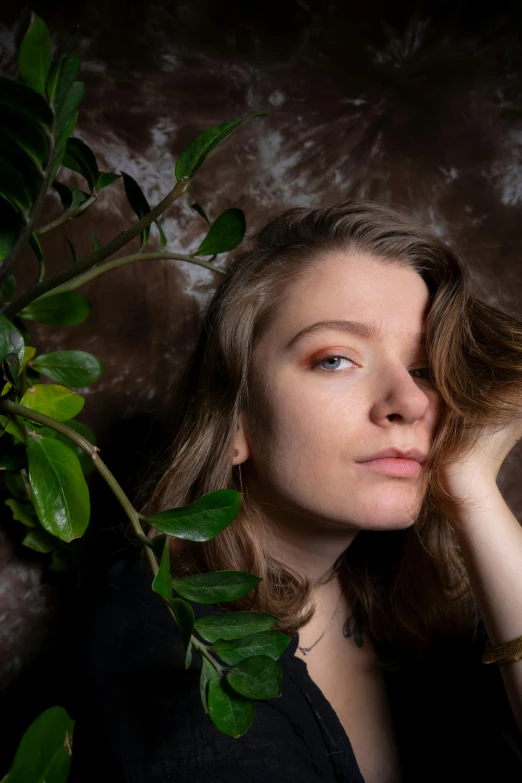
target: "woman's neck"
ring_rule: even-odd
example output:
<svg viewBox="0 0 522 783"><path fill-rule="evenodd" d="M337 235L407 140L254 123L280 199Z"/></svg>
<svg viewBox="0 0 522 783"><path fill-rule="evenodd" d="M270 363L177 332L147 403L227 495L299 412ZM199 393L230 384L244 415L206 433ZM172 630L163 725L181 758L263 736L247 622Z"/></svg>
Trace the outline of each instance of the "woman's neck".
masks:
<svg viewBox="0 0 522 783"><path fill-rule="evenodd" d="M331 574L333 567L355 538L357 531L345 531L341 534L324 536L319 533L309 533L282 526L274 526L271 532L269 548L270 554L291 570L310 581L312 591L316 597L325 594L324 581Z"/></svg>

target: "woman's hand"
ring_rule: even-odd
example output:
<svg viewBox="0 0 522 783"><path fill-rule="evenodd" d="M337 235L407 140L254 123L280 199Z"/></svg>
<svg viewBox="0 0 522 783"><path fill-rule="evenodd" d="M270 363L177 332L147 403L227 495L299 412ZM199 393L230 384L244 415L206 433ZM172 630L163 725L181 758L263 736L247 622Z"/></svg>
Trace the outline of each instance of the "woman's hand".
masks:
<svg viewBox="0 0 522 783"><path fill-rule="evenodd" d="M496 483L498 472L506 457L522 435L522 411L513 417L506 425L485 425L477 444L457 463L442 469L441 483L452 499L460 501L460 508L449 501L441 507L455 531L474 596L485 625L491 645L495 647L515 640L522 635L522 526L507 505ZM517 727L522 738L522 660L500 666L503 681Z"/></svg>
<svg viewBox="0 0 522 783"><path fill-rule="evenodd" d="M500 468L506 457L520 438L522 438L522 410L521 415L514 418L505 425L487 425L483 428L480 438L475 446L457 463L443 467L440 476L441 483L444 489L454 498L461 501L477 501L489 496L493 489L497 489L496 482Z"/></svg>

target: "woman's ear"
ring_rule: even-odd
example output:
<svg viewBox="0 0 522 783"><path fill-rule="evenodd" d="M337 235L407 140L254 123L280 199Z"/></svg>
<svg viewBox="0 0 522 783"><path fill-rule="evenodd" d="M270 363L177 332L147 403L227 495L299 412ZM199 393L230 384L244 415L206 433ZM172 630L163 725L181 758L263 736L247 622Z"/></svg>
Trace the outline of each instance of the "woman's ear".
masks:
<svg viewBox="0 0 522 783"><path fill-rule="evenodd" d="M246 418L243 412L241 412L238 418L236 435L233 444L233 459L232 461L234 465L243 463L250 457L250 448L246 431Z"/></svg>

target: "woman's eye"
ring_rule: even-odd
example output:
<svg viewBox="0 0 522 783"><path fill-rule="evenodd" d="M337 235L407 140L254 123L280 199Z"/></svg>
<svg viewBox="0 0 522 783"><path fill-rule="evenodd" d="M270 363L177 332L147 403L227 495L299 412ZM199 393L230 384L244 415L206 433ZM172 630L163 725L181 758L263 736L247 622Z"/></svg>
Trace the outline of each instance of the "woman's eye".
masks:
<svg viewBox="0 0 522 783"><path fill-rule="evenodd" d="M340 369L339 362L343 360L354 364L348 357L333 355L330 356L323 357L314 361L311 366L313 370L314 369L318 368L322 371L327 372L331 372Z"/></svg>
<svg viewBox="0 0 522 783"><path fill-rule="evenodd" d="M331 355L315 360L311 365L311 369L318 369L323 372L334 372L343 368L340 364L343 360L353 365L355 364L352 360L347 357L335 355ZM410 371L413 373L425 373L426 375L417 379L421 380L432 381L430 366L426 366Z"/></svg>
<svg viewBox="0 0 522 783"><path fill-rule="evenodd" d="M426 380L431 381L432 379L431 373L431 369L428 365L427 367L417 368L418 369L411 371L414 372L422 372L427 373L427 377L423 378L420 378L420 380Z"/></svg>

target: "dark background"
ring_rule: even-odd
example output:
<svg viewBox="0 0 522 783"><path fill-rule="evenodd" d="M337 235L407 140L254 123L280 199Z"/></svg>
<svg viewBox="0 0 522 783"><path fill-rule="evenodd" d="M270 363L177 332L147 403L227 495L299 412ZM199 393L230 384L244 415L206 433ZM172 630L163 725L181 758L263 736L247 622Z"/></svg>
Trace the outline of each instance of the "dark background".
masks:
<svg viewBox="0 0 522 783"><path fill-rule="evenodd" d="M456 242L473 267L477 292L520 313L522 278L520 255L522 204L522 4L514 1L480 9L475 2L314 2L303 0L268 2L126 2L107 1L81 4L66 2L3 3L0 13L0 69L4 75L16 77L16 54L32 9L48 23L55 47L61 48L80 25L73 50L81 55L87 91L75 133L93 148L103 171L125 171L137 179L153 205L173 186L175 161L188 142L206 127L256 111L268 111L270 116L247 121L201 168L186 194L168 213L162 222L172 251L191 252L205 235L205 223L189 206L198 201L213 219L230 206L243 208L250 229L286 207L323 205L347 197L361 197L406 205L437 233ZM218 282L218 275L195 265L165 260L135 263L99 277L80 290L93 301L93 311L84 324L63 328L29 324L33 344L42 352L75 348L91 351L103 361L107 371L92 388L80 390L87 402L79 418L95 429L102 456L132 499L138 496L144 472L168 437L175 389L194 343L200 314ZM0 507L0 776L6 772L23 731L40 711L60 703L75 717L74 681L80 677L73 646L85 609L71 576L48 572L47 559L20 546L22 532L2 503ZM83 217L41 238L49 274L70 264L67 236L82 256L90 251L89 226L106 242L133 220L120 180L102 193L97 204ZM86 542L96 557L90 577L94 585L106 566L130 547L123 513L96 472L89 476L93 511ZM520 449L515 448L500 472L499 484L513 512L522 520L522 491L519 478ZM35 263L30 254L20 260L16 271L21 289L35 277ZM61 213L57 196L47 201L41 224ZM75 175L61 170L60 180L76 185ZM118 255L138 251L136 240Z"/></svg>

